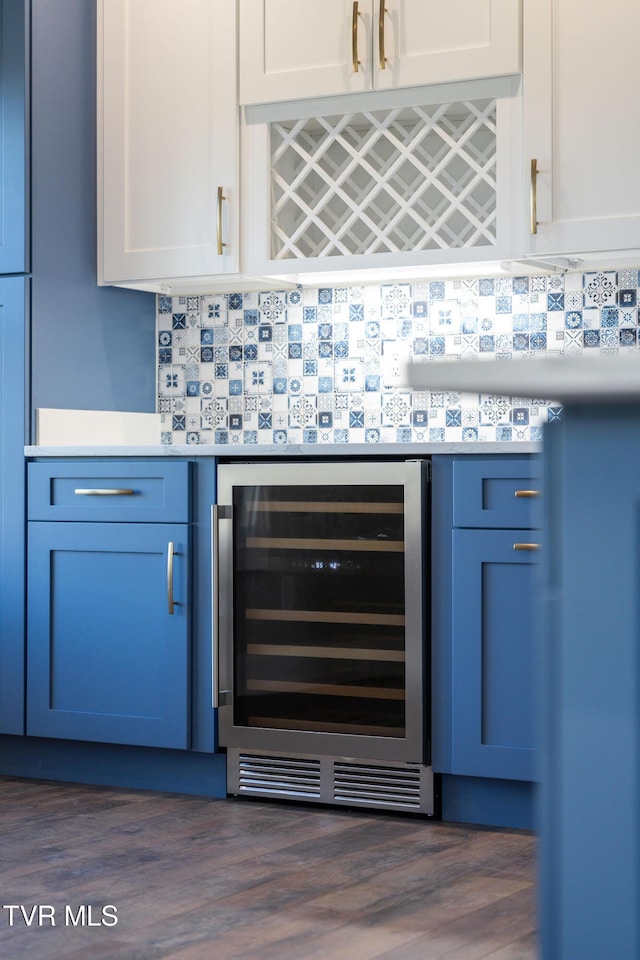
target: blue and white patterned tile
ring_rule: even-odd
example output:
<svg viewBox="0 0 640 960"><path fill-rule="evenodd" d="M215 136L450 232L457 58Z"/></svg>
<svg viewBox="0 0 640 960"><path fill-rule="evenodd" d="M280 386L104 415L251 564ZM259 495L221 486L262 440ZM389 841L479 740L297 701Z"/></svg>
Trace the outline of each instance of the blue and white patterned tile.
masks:
<svg viewBox="0 0 640 960"><path fill-rule="evenodd" d="M185 371L183 366L164 365L161 361L158 370L158 387L159 397L165 398L186 396L186 384Z"/></svg>
<svg viewBox="0 0 640 960"><path fill-rule="evenodd" d="M548 415L548 406L528 400L496 401L485 397L408 393L401 382L406 361L432 362L462 358L483 359L639 350L638 309L639 270L629 269L545 276L486 278L340 287L212 296L158 297L157 306L158 411L163 415L162 443L225 443L232 445L291 442L325 443L439 441L459 439L515 441L536 438ZM308 421L309 404L315 405L314 422Z"/></svg>
<svg viewBox="0 0 640 960"><path fill-rule="evenodd" d="M276 323L281 323L286 321L286 294L271 291L271 292L259 294L259 309L262 316L267 322Z"/></svg>
<svg viewBox="0 0 640 960"><path fill-rule="evenodd" d="M222 399L217 398L210 400L201 400L201 429L214 429L228 426L228 402Z"/></svg>
<svg viewBox="0 0 640 960"><path fill-rule="evenodd" d="M597 271L593 272L585 273L584 277L583 286L585 301L585 305L589 305L601 308L610 304L615 304L617 297L618 286L617 285L617 274L613 271Z"/></svg>
<svg viewBox="0 0 640 960"><path fill-rule="evenodd" d="M347 392L363 391L365 389L364 370L364 363L362 359L355 358L347 360L339 360L335 361L334 368L333 380L336 390Z"/></svg>
<svg viewBox="0 0 640 960"><path fill-rule="evenodd" d="M270 362L264 361L253 360L245 363L243 380L245 393L251 395L258 395L272 392L273 377L272 366Z"/></svg>
<svg viewBox="0 0 640 960"><path fill-rule="evenodd" d="M432 334L453 335L460 333L462 321L462 305L460 300L456 299L450 299L446 300L442 300L430 301L428 311L429 329Z"/></svg>
<svg viewBox="0 0 640 960"><path fill-rule="evenodd" d="M383 284L381 290L381 310L383 316L399 318L400 317L405 317L409 318L411 314L411 285L407 283L397 284Z"/></svg>

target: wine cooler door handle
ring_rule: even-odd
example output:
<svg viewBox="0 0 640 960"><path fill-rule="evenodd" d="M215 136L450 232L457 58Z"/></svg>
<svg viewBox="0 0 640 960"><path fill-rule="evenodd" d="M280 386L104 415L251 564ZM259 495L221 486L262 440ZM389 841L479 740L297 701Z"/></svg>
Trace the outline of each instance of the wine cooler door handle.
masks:
<svg viewBox="0 0 640 960"><path fill-rule="evenodd" d="M232 685L232 666L233 579L232 530L231 510L228 506L214 504L211 508L212 562L212 704L214 708L226 706L230 701Z"/></svg>
<svg viewBox="0 0 640 960"><path fill-rule="evenodd" d="M218 507L215 503L211 508L212 565L212 698L212 707L217 708L219 704L218 687L219 641L218 607L219 599L219 562Z"/></svg>

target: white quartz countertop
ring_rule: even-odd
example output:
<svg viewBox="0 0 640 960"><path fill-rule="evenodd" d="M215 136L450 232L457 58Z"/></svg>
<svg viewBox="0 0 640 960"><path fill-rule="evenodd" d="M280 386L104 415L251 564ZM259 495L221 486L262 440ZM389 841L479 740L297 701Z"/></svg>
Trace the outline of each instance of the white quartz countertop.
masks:
<svg viewBox="0 0 640 960"><path fill-rule="evenodd" d="M39 408L36 415L36 444L24 447L26 457L99 457L103 458L124 457L216 457L228 459L283 458L357 458L394 457L401 459L417 458L436 454L505 454L538 452L540 445L534 442L426 442L367 444L240 444L166 445L160 443L161 423L159 414Z"/></svg>
<svg viewBox="0 0 640 960"><path fill-rule="evenodd" d="M640 353L624 355L593 355L570 357L512 360L415 362L407 366L405 376L407 387L420 390L467 392L554 401L562 404L581 403L640 402Z"/></svg>
<svg viewBox="0 0 640 960"><path fill-rule="evenodd" d="M259 458L318 458L332 457L344 459L354 457L362 458L393 457L400 459L409 459L442 454L507 455L537 453L541 450L541 445L534 442L493 442L471 441L467 442L356 444L243 445L237 444L178 445L106 445L102 444L77 446L71 445L36 445L24 447L25 456L32 458L45 457L87 457L116 458L131 457L135 458L154 457L214 457L243 460Z"/></svg>

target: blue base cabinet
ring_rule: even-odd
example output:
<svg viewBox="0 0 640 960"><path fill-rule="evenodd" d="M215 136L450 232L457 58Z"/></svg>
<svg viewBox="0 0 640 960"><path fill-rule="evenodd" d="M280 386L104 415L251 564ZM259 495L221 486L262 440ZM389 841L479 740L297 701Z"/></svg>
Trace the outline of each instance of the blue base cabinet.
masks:
<svg viewBox="0 0 640 960"><path fill-rule="evenodd" d="M213 464L200 467L188 461L40 461L29 463L27 655L27 736L211 752L215 749L215 721L212 699L211 615L204 617L202 611L211 609L211 544L210 511L204 508L215 499L215 485L211 481Z"/></svg>
<svg viewBox="0 0 640 960"><path fill-rule="evenodd" d="M475 456L434 457L433 464L432 636L433 768L442 775L442 818L504 826L533 827L533 783L536 779L535 655L536 616L535 611L539 538L534 528L537 524L537 458L518 455L486 458Z"/></svg>
<svg viewBox="0 0 640 960"><path fill-rule="evenodd" d="M212 703L215 674L212 605L212 506L217 495L214 458L119 460L75 459L31 461L28 466L28 620L27 737L24 728L23 663L24 659L22 563L17 562L1 599L0 622L3 628L11 610L18 621L2 637L2 669L6 650L16 654L15 671L2 677L20 726L0 733L0 775L165 791L223 798L226 794L226 756L217 752L216 711ZM13 459L16 489L24 496L23 436L18 457ZM12 538L16 559L24 548L23 512L11 520L21 539ZM174 544L171 578L168 558L168 543ZM172 588L174 613L168 612Z"/></svg>

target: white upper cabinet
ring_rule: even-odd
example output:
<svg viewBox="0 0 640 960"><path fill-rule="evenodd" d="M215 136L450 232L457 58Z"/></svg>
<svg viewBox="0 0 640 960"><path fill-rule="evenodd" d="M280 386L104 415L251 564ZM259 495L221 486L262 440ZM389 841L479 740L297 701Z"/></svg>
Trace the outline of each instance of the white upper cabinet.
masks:
<svg viewBox="0 0 640 960"><path fill-rule="evenodd" d="M531 208L528 212L527 253L531 256L592 254L602 252L628 252L640 250L640 204L638 96L640 89L640 58L637 51L640 34L640 3L622 0L556 0L524 0L524 150L527 179L531 172Z"/></svg>
<svg viewBox="0 0 640 960"><path fill-rule="evenodd" d="M173 289L167 280L190 278L194 286L197 279L233 273L239 269L239 206L238 202L239 128L236 82L236 5L234 0L98 0L98 269L99 281L156 290Z"/></svg>
<svg viewBox="0 0 640 960"><path fill-rule="evenodd" d="M240 101L243 105L339 95L346 93L519 74L521 67L521 0L327 0L240 0Z"/></svg>

